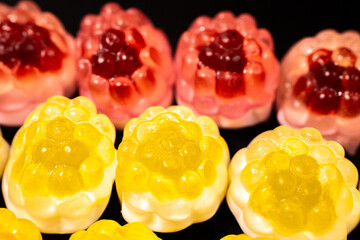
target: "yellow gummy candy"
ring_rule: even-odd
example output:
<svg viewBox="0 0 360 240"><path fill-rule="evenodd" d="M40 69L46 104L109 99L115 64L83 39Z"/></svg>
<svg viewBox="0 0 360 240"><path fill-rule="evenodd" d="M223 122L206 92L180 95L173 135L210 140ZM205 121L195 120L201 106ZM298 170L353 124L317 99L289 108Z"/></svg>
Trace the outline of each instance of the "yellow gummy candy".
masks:
<svg viewBox="0 0 360 240"><path fill-rule="evenodd" d="M3 173L4 168L8 159L9 146L7 142L3 139L1 131L1 128L0 131L0 179Z"/></svg>
<svg viewBox="0 0 360 240"><path fill-rule="evenodd" d="M95 216L100 216L110 196L112 183L114 179L116 162L114 145L115 129L109 119L103 115L97 115L95 105L88 99L84 97L78 97L72 100L59 96L54 96L36 108L29 116L14 138L8 166L6 168L4 193L6 204L16 212L21 212L22 216L33 220L43 232L58 233L69 232L86 227L94 221ZM74 207L81 203L84 204L83 208L74 211ZM82 219L76 224L71 224L75 219ZM19 194L24 202L19 202ZM67 220L62 219L64 216Z"/></svg>
<svg viewBox="0 0 360 240"><path fill-rule="evenodd" d="M160 240L151 230L147 228L144 224L136 222L127 224L122 226L113 220L99 220L90 226L87 231L80 231L75 233L71 235L69 240L88 240L92 239L96 240L100 239L105 240L137 240L141 239L146 240Z"/></svg>
<svg viewBox="0 0 360 240"><path fill-rule="evenodd" d="M216 126L210 118L204 116L196 117L188 107L174 106L167 109L160 107L151 107L138 117L130 120L124 130L124 135L117 154L118 162L116 174L116 187L124 208L125 216L128 211L127 204L141 208L145 216L153 212L161 218L160 223L167 215L180 214L181 210L189 211L198 201L209 201L208 205L204 203L196 205L204 208L215 209L223 194L227 183L226 172L226 167L228 159L228 149ZM184 212L180 217L172 216L165 225L159 224L155 225L156 231L172 231L183 228L182 224L189 225L189 221L180 222L183 216L187 218L198 218ZM129 209L128 218L132 221L136 220L138 216ZM157 222L156 218L151 217L147 225L152 229L151 224ZM212 196L202 200L202 195ZM207 214L205 209L198 213ZM173 206L176 210L166 210ZM145 217L140 218L146 222ZM165 210L160 210L162 205Z"/></svg>
<svg viewBox="0 0 360 240"><path fill-rule="evenodd" d="M200 125L194 122L183 120L179 114L175 112L161 112L149 120L145 119L134 126L127 126L133 130L132 135L124 137L118 151L119 167L119 171L124 172L116 179L120 189L125 192L137 190L139 188L133 184L123 184L134 181L138 181L140 173L146 171L153 176L146 176L150 179L148 183L144 181L143 182L156 198L160 200L170 200L183 197L187 199L193 199L199 196L202 192L204 185L208 186L212 184L217 176L216 169L216 165L220 162L224 155L223 147L217 138L210 136L204 136L203 131ZM135 153L128 154L129 146L123 147L131 141L137 145ZM133 162L137 162L137 167L133 167Z"/></svg>
<svg viewBox="0 0 360 240"><path fill-rule="evenodd" d="M360 205L356 201L360 200L360 194L356 187L358 180L358 173L356 168L350 161L345 158L340 145L334 142L325 141L317 130L310 128L288 130L290 128L281 126L256 137L249 145L247 149L239 151L232 160L231 164L232 172L236 175L231 177L232 181L228 193L228 200L230 207L235 214L240 224L245 226L255 233L267 236L276 236L280 238L299 239L306 232L311 232L312 236L323 235L331 239L334 234L343 234L355 227L359 220L360 212ZM246 216L248 210L244 212L245 216L238 215L246 205L256 215ZM265 230L269 223L272 227L272 232L261 232L262 223ZM238 194L236 187L241 186L248 194ZM262 218L257 218L256 213L264 219L263 223L256 222ZM340 226L345 226L350 225L344 229L340 229ZM235 165L239 169L233 169ZM341 221L345 224L337 224ZM238 207L237 203L242 203Z"/></svg>
<svg viewBox="0 0 360 240"><path fill-rule="evenodd" d="M26 219L16 218L15 214L9 210L4 208L0 208L0 240L42 240L41 234L39 230L34 223Z"/></svg>
<svg viewBox="0 0 360 240"><path fill-rule="evenodd" d="M260 237L252 238L244 234L241 234L237 235L228 235L220 239L221 240L277 240L276 238L268 237Z"/></svg>

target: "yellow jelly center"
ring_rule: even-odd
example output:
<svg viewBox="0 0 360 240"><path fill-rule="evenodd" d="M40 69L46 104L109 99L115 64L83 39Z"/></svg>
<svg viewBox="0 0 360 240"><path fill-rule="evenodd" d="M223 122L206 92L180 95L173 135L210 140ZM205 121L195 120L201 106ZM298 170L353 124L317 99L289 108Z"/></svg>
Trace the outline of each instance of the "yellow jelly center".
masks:
<svg viewBox="0 0 360 240"><path fill-rule="evenodd" d="M322 149L322 145L316 145L309 148L303 141L292 138L276 149L266 154L261 159L257 158L249 162L240 175L240 180L244 186L250 193L249 205L254 211L263 216L270 221L278 232L284 235L291 235L303 231L310 231L316 234L322 234L330 229L339 216L345 216L350 213L353 205L351 193L346 183L350 181L345 181L334 163L337 161L328 161L318 160L313 157L312 152L316 153ZM317 141L318 136L313 137L312 135L305 132L300 132L306 137L306 141Z"/></svg>
<svg viewBox="0 0 360 240"><path fill-rule="evenodd" d="M16 159L12 168L11 176L13 180L19 183L25 196L31 196L38 195L42 196L51 195L58 197L64 197L72 195L82 190L88 190L99 185L103 178L103 170L107 165L107 161L102 159L104 155L114 158L115 154L114 148L111 148L112 142L102 135L98 129L86 122L76 123L65 117L58 117L51 120L39 121L34 122L29 126L22 129L25 140L24 145L21 152Z"/></svg>
<svg viewBox="0 0 360 240"><path fill-rule="evenodd" d="M201 127L196 123L181 119L178 114L166 112L160 114L153 119L139 123L135 129L133 135L123 141L119 148L118 160L127 166L118 168L119 175L122 177L121 183L123 191L150 191L154 196L160 200L169 200L184 197L187 199L191 199L195 198L201 194L205 186L211 185L214 181L216 177L216 166L223 156L223 150L221 145L215 137L207 136L203 136Z"/></svg>

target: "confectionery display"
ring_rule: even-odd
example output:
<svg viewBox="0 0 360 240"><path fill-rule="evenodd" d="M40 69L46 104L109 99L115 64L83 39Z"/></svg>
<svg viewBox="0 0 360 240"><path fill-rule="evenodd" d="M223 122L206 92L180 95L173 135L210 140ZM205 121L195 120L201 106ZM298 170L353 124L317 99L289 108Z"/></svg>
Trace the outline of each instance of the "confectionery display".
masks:
<svg viewBox="0 0 360 240"><path fill-rule="evenodd" d="M15 213L17 217L26 218L34 222L43 233L70 233L86 228L100 217L108 203L115 175L116 161L114 144L115 134L115 129L111 122L105 115L97 114L95 105L88 99L81 96L71 100L61 96L52 96L44 103L40 105L29 115L24 124L16 134L12 143L8 163L5 169L2 184L3 196L7 207Z"/></svg>
<svg viewBox="0 0 360 240"><path fill-rule="evenodd" d="M183 33L179 41L176 52L176 68L177 72L176 91L177 104L189 106L199 114L211 116L221 128L236 128L254 125L268 119L271 111L279 76L279 64L273 52L274 46L272 36L266 29L258 28L255 18L249 14L242 14L234 17L233 13L224 11L219 13L212 19L207 16L201 16L196 19L187 31Z"/></svg>
<svg viewBox="0 0 360 240"><path fill-rule="evenodd" d="M0 178L1 178L4 168L8 158L9 147L8 143L4 140L2 136L1 129L0 130Z"/></svg>
<svg viewBox="0 0 360 240"><path fill-rule="evenodd" d="M10 7L3 3L0 3L0 125L18 126L22 124L29 113L40 103L44 101L49 97L55 95L64 95L69 96L75 92L75 78L76 74L74 38L66 31L62 24L52 13L44 12L34 3L30 1L21 1L14 7Z"/></svg>
<svg viewBox="0 0 360 240"><path fill-rule="evenodd" d="M117 152L118 164L116 172L116 186L121 205L122 215L127 222L142 222L154 231L163 232L171 232L178 231L187 227L193 223L205 221L214 215L224 197L227 185L227 167L229 159L229 153L227 145L219 133L218 128L211 118L204 116L196 117L190 108L182 106L173 106L166 109L162 107L151 107L138 117L129 121L124 130L123 138Z"/></svg>
<svg viewBox="0 0 360 240"><path fill-rule="evenodd" d="M264 132L253 139L247 148L240 149L232 159L229 169L230 185L227 195L228 204L243 231L252 237L265 236L271 236L280 239L346 239L348 233L354 229L359 222L360 212L360 194L357 188L359 178L357 169L352 162L345 158L342 146L336 142L324 140L318 130L311 128L293 129L287 126L281 126L271 130Z"/></svg>
<svg viewBox="0 0 360 240"><path fill-rule="evenodd" d="M268 237L262 237L252 238L244 234L239 234L241 235L228 235L221 239L222 240L253 240L251 239L258 240L277 240L276 238Z"/></svg>
<svg viewBox="0 0 360 240"><path fill-rule="evenodd" d="M300 3L295 7L275 1L193 1L190 5L179 1L79 1L68 3L62 1L1 0L0 9L0 240L182 240L186 239L229 240L357 240L360 232L360 148L360 28L357 8L346 1L336 4Z"/></svg>
<svg viewBox="0 0 360 240"><path fill-rule="evenodd" d="M72 234L69 240L84 240L95 239L118 240L152 240L162 240L156 236L152 231L143 224L138 222L129 223L123 226L122 226L115 221L111 220L99 220L93 224L85 231L83 230Z"/></svg>
<svg viewBox="0 0 360 240"><path fill-rule="evenodd" d="M83 18L77 37L78 66L79 70L79 88L80 94L91 98L95 103L99 111L108 115L117 128L123 128L128 120L137 116L150 106L158 105L166 107L172 102L173 75L170 45L164 33L154 27L152 23L140 10L133 8L124 11L118 4L110 3L104 5L99 15L89 14Z"/></svg>
<svg viewBox="0 0 360 240"><path fill-rule="evenodd" d="M358 60L360 55L360 33L353 31L346 31L340 34L334 30L325 30L320 32L314 37L308 37L301 40L294 45L288 52L284 58L281 65L281 81L277 97L278 119L281 124L297 127L303 127L308 126L317 128L323 135L326 139L339 141L349 153L354 154L360 142L360 61Z"/></svg>
<svg viewBox="0 0 360 240"><path fill-rule="evenodd" d="M34 223L26 219L22 219L16 218L15 214L9 210L5 208L0 208L0 239L5 240L42 240L41 234L39 230Z"/></svg>

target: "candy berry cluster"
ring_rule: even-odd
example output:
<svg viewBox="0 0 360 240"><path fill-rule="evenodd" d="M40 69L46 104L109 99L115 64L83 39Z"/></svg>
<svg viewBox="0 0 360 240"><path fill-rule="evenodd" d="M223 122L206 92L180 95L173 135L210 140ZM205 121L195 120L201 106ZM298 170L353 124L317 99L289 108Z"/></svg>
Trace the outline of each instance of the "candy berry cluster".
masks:
<svg viewBox="0 0 360 240"><path fill-rule="evenodd" d="M294 95L306 103L307 105L313 112L324 115L329 114L338 114L344 117L352 117L357 116L360 112L360 71L355 67L356 57L350 49L344 47L340 47L332 51L325 49L318 49L308 57L309 72L301 76L296 83L293 91Z"/></svg>
<svg viewBox="0 0 360 240"><path fill-rule="evenodd" d="M39 227L42 232L51 233L69 233L86 228L101 215L109 199L114 179L116 163L114 146L115 130L109 119L105 115L97 114L95 105L87 98L80 96L71 100L61 96L52 96L44 103L39 105L29 116L14 138L8 162L3 176L3 194L6 206L18 216L30 219Z"/></svg>
<svg viewBox="0 0 360 240"><path fill-rule="evenodd" d="M200 222L210 218L215 213L225 194L227 183L227 166L229 159L228 148L224 140L220 135L217 125L207 116L197 116L188 108L184 106L172 106L166 109L162 107L150 107L137 118L133 118L125 127L122 141L118 148L117 156L118 162L115 180L124 219L129 222L139 221L146 224L150 229L160 232L172 232L181 230L193 223Z"/></svg>
<svg viewBox="0 0 360 240"><path fill-rule="evenodd" d="M223 11L211 18L207 16L201 16L196 19L187 31L182 34L176 50L175 63L177 76L176 80L177 104L189 106L199 114L211 116L221 128L238 128L256 124L268 118L272 105L278 80L279 70L279 64L273 52L273 40L271 35L266 29L258 28L255 19L250 14L242 14L235 17L232 12Z"/></svg>
<svg viewBox="0 0 360 240"><path fill-rule="evenodd" d="M119 160L123 164L122 185L122 191L145 191L150 190L154 196L160 200L171 200L182 197L186 199L194 199L202 193L204 188L213 184L217 176L216 167L219 162L222 158L223 152L222 147L216 138L209 136L202 136L202 129L197 123L184 121L175 113L165 112L160 114L155 118L146 122L146 121L134 128L134 136L129 138L120 145ZM129 153L127 152L129 148L128 143L135 142L140 142L136 149ZM128 164L124 161L128 159Z"/></svg>
<svg viewBox="0 0 360 240"><path fill-rule="evenodd" d="M237 152L231 162L230 168L231 182L228 194L228 200L229 206L244 231L250 235L259 235L274 236L280 239L301 239L308 234L316 236L322 235L322 239L345 239L348 232L356 226L360 212L360 207L357 203L360 197L357 187L358 179L357 167L345 157L345 152L341 145L334 141L325 141L319 131L313 128L293 129L287 126L280 126L273 130L264 132L258 136L245 148Z"/></svg>
<svg viewBox="0 0 360 240"><path fill-rule="evenodd" d="M139 58L139 53L138 49L134 47L129 45L125 41L125 36L124 32L119 30L113 29L108 29L101 37L100 43L100 48L96 54L94 54L91 60L93 68L93 72L106 78L110 78L120 76L130 77L133 72L142 65L142 64ZM140 33L135 29L132 29L132 34L136 40L138 48L144 48L145 44L144 40Z"/></svg>
<svg viewBox="0 0 360 240"><path fill-rule="evenodd" d="M19 3L13 7L0 2L0 125L18 126L22 125L26 117L38 105L51 96L58 95L62 95L71 96L75 91L76 87L75 80L76 75L75 52L75 45L74 38L69 34L56 16L49 12L43 12L33 1L19 1Z"/></svg>
<svg viewBox="0 0 360 240"><path fill-rule="evenodd" d="M214 39L214 41L206 45L199 48L199 56L200 64L199 68L203 65L210 67L216 71L216 93L220 96L225 98L239 96L245 94L245 86L243 74L243 70L247 62L246 58L243 51L243 43L244 37L235 30L227 30L218 34L214 32L210 33Z"/></svg>
<svg viewBox="0 0 360 240"><path fill-rule="evenodd" d="M50 35L48 30L37 25L31 22L28 22L24 24L14 23L8 20L3 20L0 24L0 61L12 69L18 67L17 73L20 74L25 70L27 65L36 67L42 72L57 70L61 67L62 61L64 55L61 51L51 40Z"/></svg>
<svg viewBox="0 0 360 240"><path fill-rule="evenodd" d="M153 105L168 106L172 100L173 71L170 46L166 37L161 30L155 28L147 17L140 11L134 8L123 10L117 3L109 3L104 5L98 15L87 15L82 19L81 27L76 39L78 48L79 88L80 94L93 99L99 110L109 116L117 128L123 128L130 118L137 116L147 108Z"/></svg>

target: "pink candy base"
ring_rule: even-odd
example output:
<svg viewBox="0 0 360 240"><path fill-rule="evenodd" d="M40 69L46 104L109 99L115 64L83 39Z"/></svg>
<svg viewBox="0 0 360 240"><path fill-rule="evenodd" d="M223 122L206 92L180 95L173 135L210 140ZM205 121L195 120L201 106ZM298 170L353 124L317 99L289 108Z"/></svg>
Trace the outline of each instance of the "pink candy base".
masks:
<svg viewBox="0 0 360 240"><path fill-rule="evenodd" d="M150 102L140 101L140 102L139 106L134 106L131 110L132 114L126 113L122 110L116 110L114 107L113 111L109 111L108 105L103 108L101 106L97 106L98 112L106 115L110 118L116 129L123 129L127 123L130 119L136 117L141 114L143 110L141 109L146 109L147 107L154 106L160 106L167 107L171 105L173 101L173 93L172 91L168 91L165 95L160 102L154 103L154 104ZM89 98L92 99L91 93L85 89L80 88L79 91L81 96L84 96ZM144 107L144 106L140 104L142 103L149 105Z"/></svg>
<svg viewBox="0 0 360 240"><path fill-rule="evenodd" d="M207 115L214 120L220 128L233 129L253 126L262 122L266 121L269 117L270 116L273 104L274 103L270 102L258 107L255 107L251 108L239 118L230 118L220 115ZM192 109L196 115L202 115L196 110L192 104L189 104L183 101L179 98L177 98L177 102L179 106L180 105L186 106Z"/></svg>
<svg viewBox="0 0 360 240"><path fill-rule="evenodd" d="M298 128L302 128L306 126L316 127L322 134L324 138L329 141L335 141L341 144L348 153L354 156L360 144L360 133L358 127L354 124L352 129L346 129L353 124L343 124L344 129L337 129L338 125L343 125L336 122L336 117L326 117L327 119L325 121L324 117L317 117L313 113L305 112L300 109L298 111L294 110L290 113L286 111L289 109L280 108L277 114L277 118L280 124L294 127ZM288 121L287 119L289 114L291 115L291 119ZM308 122L307 119L312 119L312 122ZM311 114L310 118L306 115ZM313 119L319 119L317 121Z"/></svg>

